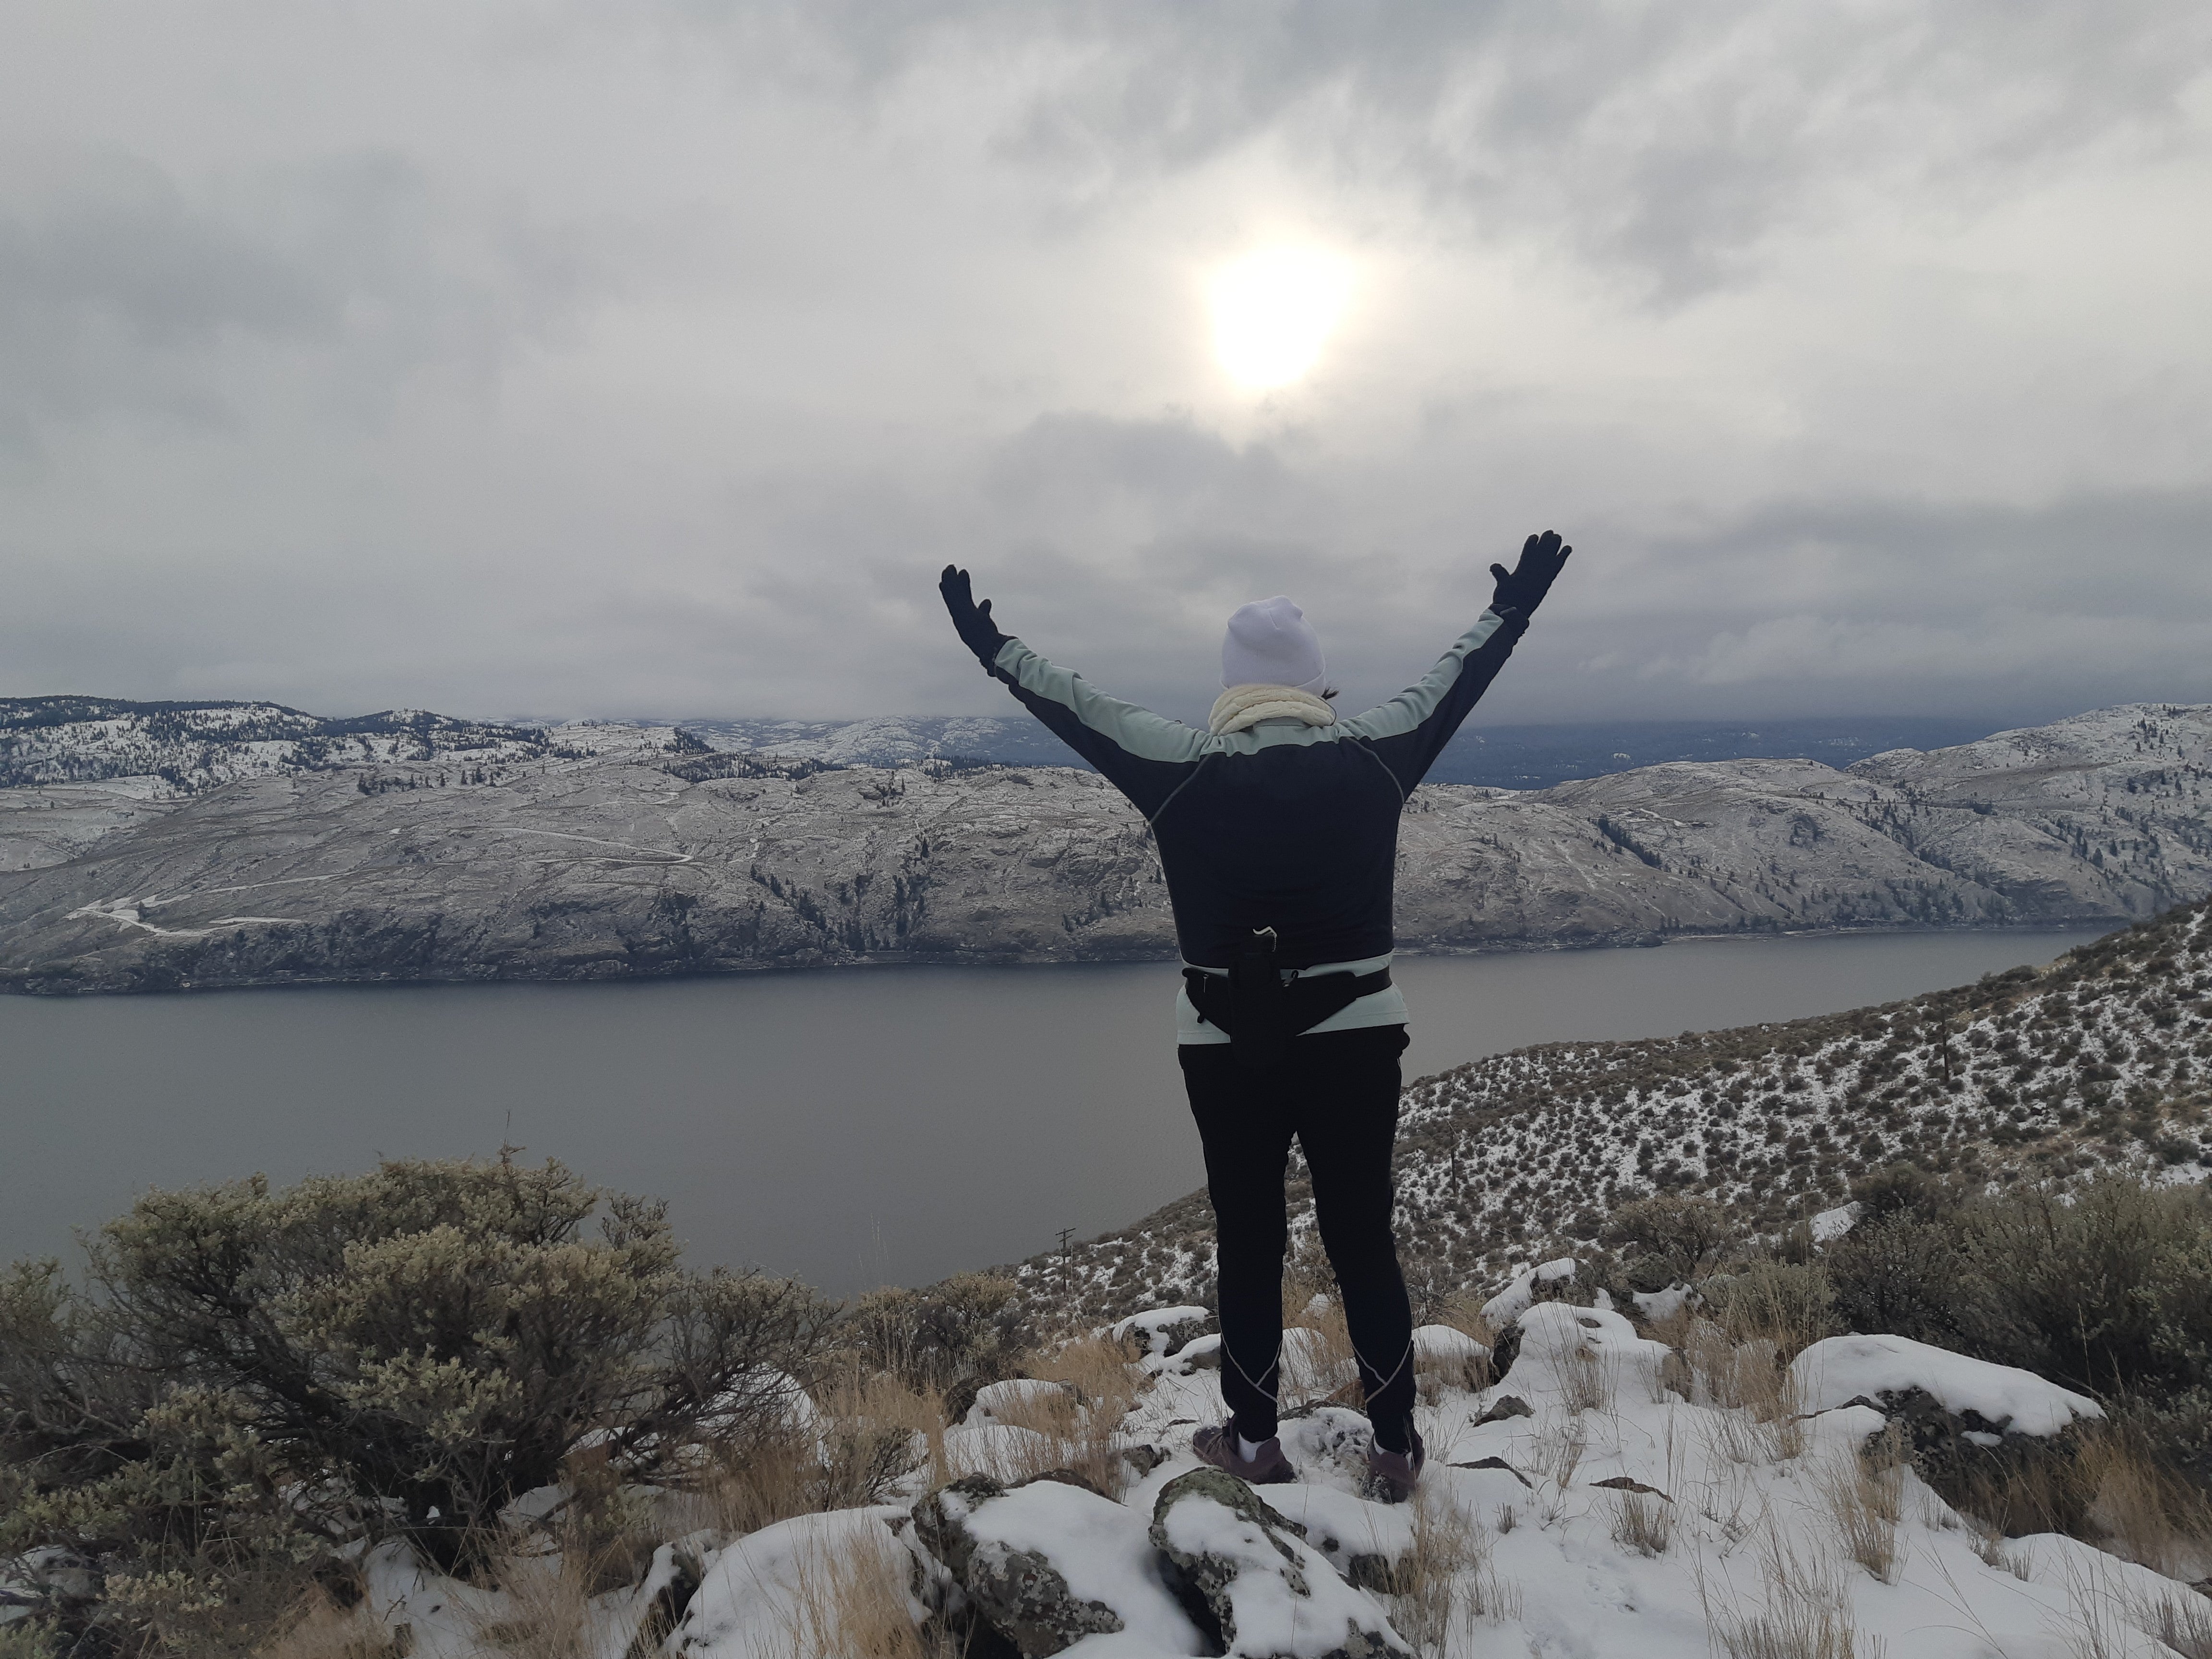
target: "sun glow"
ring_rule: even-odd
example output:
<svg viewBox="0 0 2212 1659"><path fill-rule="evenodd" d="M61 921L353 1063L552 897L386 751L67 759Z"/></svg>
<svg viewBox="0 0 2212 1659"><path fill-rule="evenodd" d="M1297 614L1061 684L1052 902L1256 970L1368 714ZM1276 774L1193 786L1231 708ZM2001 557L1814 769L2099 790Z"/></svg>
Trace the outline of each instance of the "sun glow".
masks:
<svg viewBox="0 0 2212 1659"><path fill-rule="evenodd" d="M1349 270L1343 260L1316 251L1285 247L1255 252L1219 270L1209 283L1215 349L1218 362L1240 385L1251 391L1273 390L1300 380L1311 371L1346 308L1350 289Z"/></svg>

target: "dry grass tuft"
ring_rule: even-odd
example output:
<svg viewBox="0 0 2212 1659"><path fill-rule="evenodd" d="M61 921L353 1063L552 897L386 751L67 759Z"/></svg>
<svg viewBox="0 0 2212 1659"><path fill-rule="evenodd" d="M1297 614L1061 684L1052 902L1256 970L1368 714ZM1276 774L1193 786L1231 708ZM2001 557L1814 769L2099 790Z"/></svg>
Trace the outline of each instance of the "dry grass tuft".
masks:
<svg viewBox="0 0 2212 1659"><path fill-rule="evenodd" d="M516 1659L592 1659L594 1650L588 1563L571 1559L557 1551L535 1556L507 1555L495 1563L504 1605L499 1615L477 1620L474 1632L478 1648L516 1656Z"/></svg>
<svg viewBox="0 0 2212 1659"><path fill-rule="evenodd" d="M2090 1527L2102 1536L2094 1540L2128 1559L2168 1577L2193 1582L2212 1570L2212 1504L2202 1491L2157 1462L2136 1434L2120 1425L2109 1425L2084 1434L2073 1468Z"/></svg>
<svg viewBox="0 0 2212 1659"><path fill-rule="evenodd" d="M404 1659L405 1644L376 1621L362 1601L343 1608L319 1589L305 1600L270 1640L256 1649L261 1659Z"/></svg>
<svg viewBox="0 0 2212 1659"><path fill-rule="evenodd" d="M1614 1406L1619 1375L1618 1357L1585 1345L1560 1356L1559 1369L1564 1385L1563 1398L1570 1411L1609 1413Z"/></svg>
<svg viewBox="0 0 2212 1659"><path fill-rule="evenodd" d="M1296 1406L1325 1401L1364 1405L1357 1359L1340 1299L1331 1296L1317 1302L1313 1297L1291 1307L1295 1291L1285 1291L1285 1334L1299 1330L1312 1333L1303 1359L1294 1363L1290 1347L1285 1346L1282 1405L1285 1411Z"/></svg>
<svg viewBox="0 0 2212 1659"><path fill-rule="evenodd" d="M1499 1577L1492 1559L1496 1536L1484 1525L1429 1488L1416 1492L1413 1548L1396 1564L1389 1600L1392 1623L1421 1659L1440 1659L1449 1649L1474 1647L1474 1626L1483 1621L1518 1618L1522 1606L1518 1589ZM1454 1641L1455 1632L1466 1632L1466 1640Z"/></svg>
<svg viewBox="0 0 2212 1659"><path fill-rule="evenodd" d="M1700 1569L1699 1591L1714 1645L1728 1659L1881 1659L1886 1645L1878 1638L1858 1633L1850 1620L1845 1589L1828 1563L1800 1558L1778 1533L1769 1532L1763 1540L1759 1560L1761 1581L1757 1607L1747 1609L1730 1586L1718 1585Z"/></svg>
<svg viewBox="0 0 2212 1659"><path fill-rule="evenodd" d="M1894 1583L1902 1558L1899 1533L1902 1506L1903 1480L1902 1459L1893 1426L1876 1441L1875 1449L1838 1459L1816 1474L1816 1484L1848 1557L1883 1583Z"/></svg>
<svg viewBox="0 0 2212 1659"><path fill-rule="evenodd" d="M2008 1547L2004 1534L1997 1528L1991 1527L1977 1530L1972 1546L1975 1554L1987 1565L1996 1570L2008 1572L2024 1582L2030 1578L2030 1564L2025 1553Z"/></svg>
<svg viewBox="0 0 2212 1659"><path fill-rule="evenodd" d="M1102 1334L1073 1340L1051 1351L1029 1357L1028 1374L1038 1379L1066 1382L1076 1388L1080 1401L1095 1413L1103 1407L1119 1419L1134 1403L1146 1379L1135 1367L1140 1353L1133 1341L1118 1341Z"/></svg>
<svg viewBox="0 0 2212 1659"><path fill-rule="evenodd" d="M715 1448L713 1471L701 1492L702 1522L731 1536L742 1535L794 1516L878 1503L917 1468L927 1466L933 1480L946 1479L943 1398L933 1389L916 1389L888 1372L864 1377L849 1374L823 1388L815 1407L815 1422Z"/></svg>
<svg viewBox="0 0 2212 1659"><path fill-rule="evenodd" d="M875 1549L862 1547L838 1553L821 1547L798 1562L798 1587L788 1610L787 1630L792 1659L932 1659L931 1646L912 1616L898 1568Z"/></svg>
<svg viewBox="0 0 2212 1659"><path fill-rule="evenodd" d="M1656 1494L1620 1492L1611 1532L1613 1541L1625 1549L1654 1558L1663 1555L1671 1545L1674 1528L1674 1506Z"/></svg>
<svg viewBox="0 0 2212 1659"><path fill-rule="evenodd" d="M1701 1321L1692 1330L1685 1351L1692 1383L1691 1397L1697 1403L1723 1409L1712 1433L1715 1449L1733 1462L1752 1463L1787 1461L1802 1454L1805 1440L1798 1387L1782 1359L1782 1349L1771 1338L1758 1337L1735 1343L1717 1325Z"/></svg>
<svg viewBox="0 0 2212 1659"><path fill-rule="evenodd" d="M1578 1420L1570 1419L1538 1432L1532 1439L1528 1469L1539 1483L1534 1496L1544 1525L1554 1524L1565 1512L1569 1486L1588 1449L1589 1440Z"/></svg>
<svg viewBox="0 0 2212 1659"><path fill-rule="evenodd" d="M2202 1490L2163 1464L2146 1445L2141 1434L2124 1422L2083 1425L2070 1449L2036 1447L2015 1455L1992 1471L1976 1470L1956 1500L1960 1508L1985 1527L2011 1538L2044 1532L2063 1532L2183 1582L2193 1582L2212 1573L2212 1504Z"/></svg>
<svg viewBox="0 0 2212 1659"><path fill-rule="evenodd" d="M1463 1291L1445 1299L1435 1311L1433 1322L1457 1330L1492 1351L1496 1346L1497 1334L1481 1312L1485 1297ZM1480 1392L1494 1381L1494 1368L1487 1353L1462 1364L1438 1367L1435 1373L1441 1386L1461 1389L1469 1392Z"/></svg>
<svg viewBox="0 0 2212 1659"><path fill-rule="evenodd" d="M501 1597L501 1611L478 1620L475 1632L478 1647L532 1659L592 1659L599 1646L592 1603L596 1596L638 1583L647 1571L665 1529L651 1502L623 1483L603 1455L586 1454L570 1459L564 1468L569 1497L537 1527L499 1549L486 1551Z"/></svg>
<svg viewBox="0 0 2212 1659"><path fill-rule="evenodd" d="M1071 1340L1045 1353L1029 1356L1025 1369L1037 1380L1065 1383L1066 1389L1037 1391L1032 1397L998 1411L997 1421L1026 1433L1001 1440L988 1455L988 1468L952 1468L951 1474L984 1473L1009 1483L1057 1469L1073 1470L1109 1495L1118 1497L1127 1481L1128 1469L1114 1438L1146 1380L1134 1366L1133 1350L1100 1336Z"/></svg>
<svg viewBox="0 0 2212 1659"><path fill-rule="evenodd" d="M2134 1624L2184 1659L2212 1659L2212 1602L2193 1590L2142 1600L2130 1609Z"/></svg>

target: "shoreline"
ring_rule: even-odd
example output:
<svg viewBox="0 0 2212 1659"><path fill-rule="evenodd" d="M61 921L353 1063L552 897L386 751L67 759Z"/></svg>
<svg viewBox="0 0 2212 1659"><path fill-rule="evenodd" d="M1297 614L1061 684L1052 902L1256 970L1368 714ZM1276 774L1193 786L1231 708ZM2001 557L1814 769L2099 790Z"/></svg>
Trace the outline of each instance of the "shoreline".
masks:
<svg viewBox="0 0 2212 1659"><path fill-rule="evenodd" d="M781 979L843 973L882 973L911 969L1044 970L1167 965L1179 961L1177 956L1149 954L1071 959L996 958L959 956L761 963L720 968L565 974L508 973L417 975L337 975L160 985L35 985L19 982L33 970L0 969L0 996L42 1000L118 998L204 997L236 992L453 988L500 986L621 986L762 977ZM1680 930L1590 939L1516 940L1474 946L1399 947L1401 958L1434 960L1652 949L1680 945L1729 945L1781 939L1895 938L2114 932L2151 918L2122 915L1939 926L1919 924L1788 929Z"/></svg>

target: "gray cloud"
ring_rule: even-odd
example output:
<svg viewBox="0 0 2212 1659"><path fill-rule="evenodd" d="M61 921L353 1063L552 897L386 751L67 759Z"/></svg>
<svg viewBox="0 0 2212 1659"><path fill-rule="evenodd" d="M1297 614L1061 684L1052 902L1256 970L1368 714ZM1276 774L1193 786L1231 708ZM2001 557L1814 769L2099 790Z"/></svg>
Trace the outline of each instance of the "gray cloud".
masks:
<svg viewBox="0 0 2212 1659"><path fill-rule="evenodd" d="M243 187L190 189L148 157L103 150L51 160L0 202L0 442L30 451L48 425L113 415L228 427L249 420L287 376L304 369L319 410L384 410L397 380L425 365L479 378L495 372L518 344L553 331L592 277L573 240L498 211L445 201L419 166L392 152L345 154L268 172Z"/></svg>
<svg viewBox="0 0 2212 1659"><path fill-rule="evenodd" d="M1220 0L1153 0L1042 8L1002 0L945 0L896 10L860 3L805 8L802 22L779 6L683 4L680 16L736 34L750 54L769 30L815 41L852 94L880 99L906 78L964 75L991 87L994 155L1052 172L1084 201L1099 203L1269 137L1284 142L1352 191L1421 184L1433 204L1482 228L1562 233L1587 257L1636 273L1655 297L1676 303L1731 277L1777 228L1823 219L1832 189L1869 180L1988 196L2015 186L2056 155L2113 141L2155 148L2187 132L2185 98L2212 54L2212 16L2169 0L2126 0L2091 9L2058 1L1844 9L1731 0L1601 9L1521 1L1252 6Z"/></svg>
<svg viewBox="0 0 2212 1659"><path fill-rule="evenodd" d="M2107 700L2212 697L2197 620L2206 614L2212 411L2208 13L2179 3L1812 8L1751 0L1586 12L1533 4L682 5L641 15L181 8L133 16L88 0L46 14L0 70L0 684L143 696L267 696L335 713L409 702L480 714L853 714L1005 708L949 638L933 588L939 565L969 564L1012 626L1112 689L1193 715L1207 702L1222 616L1240 601L1287 590L1316 618L1349 700L1383 696L1418 674L1487 597L1486 563L1549 524L1582 551L1485 715L1501 720L1915 711L2028 719ZM1361 296L1311 380L1262 400L1231 388L1209 363L1200 284L1213 263L1277 234L1322 242L1358 264Z"/></svg>

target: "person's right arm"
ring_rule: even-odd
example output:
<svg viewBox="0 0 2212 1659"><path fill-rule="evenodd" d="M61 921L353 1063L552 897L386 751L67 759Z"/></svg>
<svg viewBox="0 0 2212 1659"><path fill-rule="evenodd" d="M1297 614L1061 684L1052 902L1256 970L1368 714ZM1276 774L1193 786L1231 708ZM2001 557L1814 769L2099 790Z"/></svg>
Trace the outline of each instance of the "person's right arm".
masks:
<svg viewBox="0 0 2212 1659"><path fill-rule="evenodd" d="M1132 800L1148 822L1203 757L1201 734L1187 726L1100 691L1072 671L1054 664L998 629L991 616L991 601L974 602L969 573L947 565L939 586L956 629L989 674L1004 683L1023 705Z"/></svg>

